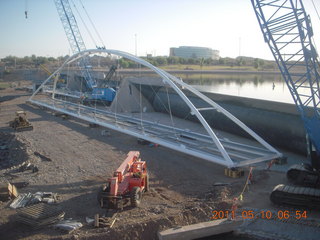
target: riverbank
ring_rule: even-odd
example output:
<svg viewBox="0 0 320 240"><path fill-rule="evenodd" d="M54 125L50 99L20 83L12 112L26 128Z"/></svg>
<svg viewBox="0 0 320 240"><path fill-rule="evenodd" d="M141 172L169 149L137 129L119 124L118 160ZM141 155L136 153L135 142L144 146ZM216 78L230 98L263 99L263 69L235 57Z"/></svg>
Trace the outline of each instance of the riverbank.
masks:
<svg viewBox="0 0 320 240"><path fill-rule="evenodd" d="M282 74L278 71L255 70L241 69L231 68L221 69L207 70L187 69L172 69L160 68L170 73L183 74ZM118 71L121 73L140 73L138 72L147 73L153 73L153 71L145 69L119 69Z"/></svg>

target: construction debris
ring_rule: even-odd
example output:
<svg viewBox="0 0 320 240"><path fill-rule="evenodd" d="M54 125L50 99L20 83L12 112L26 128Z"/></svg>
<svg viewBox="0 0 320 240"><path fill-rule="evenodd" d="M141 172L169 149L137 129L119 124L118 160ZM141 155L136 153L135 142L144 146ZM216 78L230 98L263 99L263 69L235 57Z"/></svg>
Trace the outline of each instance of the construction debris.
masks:
<svg viewBox="0 0 320 240"><path fill-rule="evenodd" d="M8 201L10 199L15 199L19 194L17 189L17 185L16 184L12 184L8 182L7 184L3 183L0 184L0 201ZM16 183L20 186L24 186L22 185L25 184L25 182L20 182Z"/></svg>
<svg viewBox="0 0 320 240"><path fill-rule="evenodd" d="M86 218L86 223L90 224L94 223L95 220L91 218L87 217Z"/></svg>
<svg viewBox="0 0 320 240"><path fill-rule="evenodd" d="M17 187L16 189L15 185L13 185L9 183L8 182L8 187L9 195L11 198L15 198L19 195L18 192Z"/></svg>
<svg viewBox="0 0 320 240"><path fill-rule="evenodd" d="M116 217L117 213L116 213L111 217L99 217L99 214L96 214L94 217L94 225L96 228L101 227L108 227L112 228L117 219Z"/></svg>
<svg viewBox="0 0 320 240"><path fill-rule="evenodd" d="M69 233L83 226L83 224L77 221L70 219L66 220L63 220L58 223L54 225L54 229L55 228L62 230L63 230Z"/></svg>
<svg viewBox="0 0 320 240"><path fill-rule="evenodd" d="M34 173L39 171L38 167L33 164L30 163L30 162L26 162L24 163L20 166L18 170L19 172L23 172L27 170L30 170Z"/></svg>
<svg viewBox="0 0 320 240"><path fill-rule="evenodd" d="M14 199L12 203L10 204L10 208L16 209L21 208L38 203L42 202L45 203L53 203L57 202L57 194L50 192L38 192L34 194L30 193L27 193L19 194L18 197Z"/></svg>
<svg viewBox="0 0 320 240"><path fill-rule="evenodd" d="M40 203L17 210L17 221L18 221L33 227L33 228L37 228L58 222L64 218L65 212L61 210L62 209L58 206L54 205L49 205L44 203Z"/></svg>
<svg viewBox="0 0 320 240"><path fill-rule="evenodd" d="M64 113L58 112L53 113L54 116L59 117L60 117L64 120L69 119L69 115L68 115Z"/></svg>
<svg viewBox="0 0 320 240"><path fill-rule="evenodd" d="M53 160L51 158L47 157L40 153L36 151L35 150L34 155L38 157L43 161L47 161L50 162Z"/></svg>
<svg viewBox="0 0 320 240"><path fill-rule="evenodd" d="M9 191L8 191L10 187L9 188L8 184L1 183L0 186L0 201L6 201L10 199L10 195Z"/></svg>

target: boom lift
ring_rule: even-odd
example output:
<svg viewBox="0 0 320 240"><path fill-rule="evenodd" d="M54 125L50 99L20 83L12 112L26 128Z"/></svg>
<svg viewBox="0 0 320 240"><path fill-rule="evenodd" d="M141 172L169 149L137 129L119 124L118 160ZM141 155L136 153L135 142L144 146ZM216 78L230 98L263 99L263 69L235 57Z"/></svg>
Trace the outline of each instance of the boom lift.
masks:
<svg viewBox="0 0 320 240"><path fill-rule="evenodd" d="M140 151L130 151L127 155L127 157L117 170L114 173L112 178L109 178L107 184L103 186L102 190L98 195L98 200L102 208L113 209L123 208L124 203L125 205L125 200L130 199L131 206L135 207L139 206L141 201L142 193L149 190L149 178L148 178L146 162L140 160Z"/></svg>
<svg viewBox="0 0 320 240"><path fill-rule="evenodd" d="M295 165L290 168L287 173L288 179L296 184L302 185L307 187L296 187L279 185L275 188L270 197L274 203L284 203L296 205L307 206L313 201L313 206L320 206L320 191L309 187L318 187L320 186L320 116L320 80L318 55L313 43L313 32L309 15L305 11L302 0L251 0L258 21L265 40L268 44L300 114L303 121L307 136L308 151L308 155L311 159L312 166L307 164L301 165Z"/></svg>

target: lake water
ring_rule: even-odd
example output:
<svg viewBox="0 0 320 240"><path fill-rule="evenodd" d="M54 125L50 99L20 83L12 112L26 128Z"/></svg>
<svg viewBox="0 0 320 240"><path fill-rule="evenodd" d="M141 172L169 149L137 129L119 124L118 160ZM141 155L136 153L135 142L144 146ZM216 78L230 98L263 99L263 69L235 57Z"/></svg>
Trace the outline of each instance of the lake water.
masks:
<svg viewBox="0 0 320 240"><path fill-rule="evenodd" d="M234 73L230 74L231 73L226 74L175 74L174 75L182 78L184 82L185 82L201 91L208 92L230 95L252 98L259 99L290 103L294 104L292 97L285 83L280 74L250 74L242 73L238 74Z"/></svg>

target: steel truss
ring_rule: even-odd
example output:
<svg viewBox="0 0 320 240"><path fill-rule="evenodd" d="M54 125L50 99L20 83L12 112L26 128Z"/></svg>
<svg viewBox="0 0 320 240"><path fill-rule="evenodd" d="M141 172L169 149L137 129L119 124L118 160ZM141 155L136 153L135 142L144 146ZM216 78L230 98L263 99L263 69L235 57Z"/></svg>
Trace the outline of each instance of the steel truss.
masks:
<svg viewBox="0 0 320 240"><path fill-rule="evenodd" d="M116 50L106 49L92 49L77 53L72 56L46 80L42 84L33 94L28 101L34 104L67 114L126 134L147 140L178 151L229 167L244 166L281 157L282 155L248 127L235 117L216 103L198 91L174 76L131 54ZM186 129L179 128L162 124L157 122L135 117L131 115L123 113L118 113L106 108L95 108L56 98L56 78L54 81L53 91L50 98L46 93L40 93L40 89L45 89L45 85L66 66L71 63L89 55L98 54L103 53L111 54L129 59L150 69L160 76L164 84L171 87L175 92L189 106L191 115L195 115L205 130L205 134ZM218 138L217 135L209 125L201 113L203 111L217 111L223 114L247 133L260 144L259 146L246 144L240 141L235 141L223 138ZM196 108L182 90L183 88L189 91L207 103L211 107L201 108Z"/></svg>

